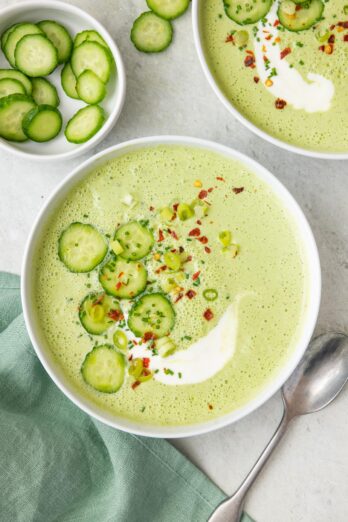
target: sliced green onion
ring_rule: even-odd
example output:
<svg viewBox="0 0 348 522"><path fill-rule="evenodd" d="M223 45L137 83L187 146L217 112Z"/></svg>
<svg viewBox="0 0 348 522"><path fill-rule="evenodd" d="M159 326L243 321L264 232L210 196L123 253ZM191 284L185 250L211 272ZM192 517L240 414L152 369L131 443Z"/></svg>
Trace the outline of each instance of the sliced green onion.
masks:
<svg viewBox="0 0 348 522"><path fill-rule="evenodd" d="M315 34L316 38L320 43L324 43L325 42L329 39L330 35L330 31L329 30L319 29Z"/></svg>
<svg viewBox="0 0 348 522"><path fill-rule="evenodd" d="M219 234L219 240L224 247L226 247L230 245L231 244L232 236L231 232L226 230L225 231L221 231Z"/></svg>
<svg viewBox="0 0 348 522"><path fill-rule="evenodd" d="M134 359L133 359L131 364L128 370L129 375L131 375L136 380L138 380L144 368L142 359L138 358Z"/></svg>
<svg viewBox="0 0 348 522"><path fill-rule="evenodd" d="M205 289L203 293L203 297L208 301L214 301L217 299L218 295L218 294L217 290L213 289Z"/></svg>
<svg viewBox="0 0 348 522"><path fill-rule="evenodd" d="M167 207L165 207L161 210L160 214L161 220L165 222L169 221L173 218L174 214L174 212L171 208Z"/></svg>
<svg viewBox="0 0 348 522"><path fill-rule="evenodd" d="M122 253L123 252L123 248L118 240L114 240L110 243L110 247L115 254L118 255Z"/></svg>
<svg viewBox="0 0 348 522"><path fill-rule="evenodd" d="M234 43L238 46L236 47L242 47L248 43L249 37L249 33L245 30L239 30L241 31L237 31L233 36Z"/></svg>
<svg viewBox="0 0 348 522"><path fill-rule="evenodd" d="M113 341L116 347L122 351L126 351L128 344L128 339L126 335L123 331L119 330L116 330L114 333L113 337Z"/></svg>
<svg viewBox="0 0 348 522"><path fill-rule="evenodd" d="M101 304L97 304L91 307L89 314L90 316L95 322L100 322L104 319L105 315L105 311L102 305Z"/></svg>
<svg viewBox="0 0 348 522"><path fill-rule="evenodd" d="M185 221L191 218L195 215L194 211L190 205L184 203L180 203L178 206L177 211L178 216L181 221Z"/></svg>
<svg viewBox="0 0 348 522"><path fill-rule="evenodd" d="M179 254L170 252L167 252L164 256L164 262L171 270L176 271L180 269L181 267L181 258Z"/></svg>
<svg viewBox="0 0 348 522"><path fill-rule="evenodd" d="M175 287L176 289L177 284L174 279L175 278L170 277L166 277L161 283L162 290L166 293L167 293L171 292Z"/></svg>
<svg viewBox="0 0 348 522"><path fill-rule="evenodd" d="M197 218L202 218L207 216L209 212L209 207L203 200L197 199L195 199L191 202L190 207L194 209L195 214Z"/></svg>

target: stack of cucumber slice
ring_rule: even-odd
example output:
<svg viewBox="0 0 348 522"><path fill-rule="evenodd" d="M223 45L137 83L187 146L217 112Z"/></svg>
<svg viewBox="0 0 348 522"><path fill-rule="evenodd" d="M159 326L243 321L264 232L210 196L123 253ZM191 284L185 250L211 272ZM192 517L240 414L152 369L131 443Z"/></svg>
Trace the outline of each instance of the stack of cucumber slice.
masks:
<svg viewBox="0 0 348 522"><path fill-rule="evenodd" d="M131 32L131 39L135 47L140 51L147 53L155 53L164 51L169 46L172 41L173 35L173 27L171 21L182 15L188 8L190 0L146 0L147 4L151 11L142 13L134 22Z"/></svg>
<svg viewBox="0 0 348 522"><path fill-rule="evenodd" d="M58 108L60 101L56 87L44 77L51 74L62 63L61 84L66 95L77 100L81 100L88 105L80 109L67 123L65 133L67 140L73 143L84 143L97 133L107 119L103 108L98 105L105 97L107 92L106 86L110 78L114 62L111 52L105 41L99 33L93 30L85 30L77 34L74 40L64 26L54 20L44 20L37 23L26 22L14 24L5 30L1 37L1 48L12 69L0 69L0 137L7 140L20 142L30 139L37 142L45 142L53 139L60 133L63 123L61 114Z"/></svg>
<svg viewBox="0 0 348 522"><path fill-rule="evenodd" d="M136 336L145 340L165 338L164 342L168 349L169 343L168 336L175 323L175 313L171 302L167 296L160 292L145 293L148 278L145 259L151 252L155 243L152 231L145 227L141 222L132 221L118 227L108 249L105 237L92 225L78 222L71 223L62 233L58 242L58 256L69 271L76 273L88 273L99 266L99 281L102 290L93 291L85 296L79 307L79 318L82 326L89 335L107 337L108 330L118 323L125 325L124 315L119 300L126 300L132 302L127 321L128 329ZM115 347L109 344L97 345L86 356L81 368L81 374L86 383L98 391L105 393L116 393L123 383L126 365L124 354L128 344L128 338L123 330L116 330L113 336ZM115 251L115 243L117 247L117 255ZM145 376L148 380L150 372Z"/></svg>

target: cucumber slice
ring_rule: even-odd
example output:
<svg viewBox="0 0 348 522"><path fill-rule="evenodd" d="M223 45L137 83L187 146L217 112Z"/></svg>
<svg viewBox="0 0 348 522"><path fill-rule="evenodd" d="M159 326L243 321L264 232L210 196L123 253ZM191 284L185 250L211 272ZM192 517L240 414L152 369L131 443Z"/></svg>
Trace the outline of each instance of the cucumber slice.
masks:
<svg viewBox="0 0 348 522"><path fill-rule="evenodd" d="M146 228L138 222L134 221L126 224L122 226L116 231L114 239L115 239L120 243L123 250L120 254L121 257L131 260L139 260L146 256L152 249L154 242L153 234Z"/></svg>
<svg viewBox="0 0 348 522"><path fill-rule="evenodd" d="M85 70L77 79L76 88L77 93L80 99L89 104L94 104L98 103L103 100L106 94L106 88L104 83L100 79L93 71L89 70Z"/></svg>
<svg viewBox="0 0 348 522"><path fill-rule="evenodd" d="M86 41L91 41L96 42L102 45L108 49L109 49L107 44L100 34L96 31L92 30L84 30L76 35L74 41L74 47L77 47Z"/></svg>
<svg viewBox="0 0 348 522"><path fill-rule="evenodd" d="M252 24L258 21L266 16L270 9L273 2L273 0L224 0L224 7L226 15L231 19L240 25L245 25Z"/></svg>
<svg viewBox="0 0 348 522"><path fill-rule="evenodd" d="M2 34L1 37L1 48L3 51L4 52L5 45L9 35L16 27L20 25L19 23L16 23L7 28Z"/></svg>
<svg viewBox="0 0 348 522"><path fill-rule="evenodd" d="M58 135L62 127L62 117L58 109L49 105L41 105L34 108L26 114L23 120L22 126L24 134L33 141L40 142L46 142L51 140Z"/></svg>
<svg viewBox="0 0 348 522"><path fill-rule="evenodd" d="M21 94L14 94L9 96L5 97L0 100L0 137L13 141L21 142L27 140L27 138L22 129L22 122L26 114L35 107L35 103L29 96Z"/></svg>
<svg viewBox="0 0 348 522"><path fill-rule="evenodd" d="M33 88L32 92L32 96L35 102L39 105L46 104L44 105L49 105L53 107L58 107L60 102L57 91L54 85L52 85L49 81L44 78L33 78L32 83Z"/></svg>
<svg viewBox="0 0 348 522"><path fill-rule="evenodd" d="M16 67L24 73L31 77L36 77L48 75L55 69L58 64L58 59L57 50L47 37L42 34L25 35L16 45L15 54Z"/></svg>
<svg viewBox="0 0 348 522"><path fill-rule="evenodd" d="M148 6L154 13L163 18L167 20L171 20L176 18L180 16L187 10L191 0L146 0Z"/></svg>
<svg viewBox="0 0 348 522"><path fill-rule="evenodd" d="M135 297L144 291L147 281L147 272L143 264L139 262L117 259L113 256L101 269L99 275L99 280L103 288L108 294L116 297L130 299Z"/></svg>
<svg viewBox="0 0 348 522"><path fill-rule="evenodd" d="M69 225L62 233L59 239L58 246L58 254L60 259L70 271L78 273L91 271L103 260L107 252L107 245L105 240L101 233L92 225L76 222Z"/></svg>
<svg viewBox="0 0 348 522"><path fill-rule="evenodd" d="M17 80L21 83L22 83L26 91L26 94L31 95L32 91L32 84L30 80L24 74L17 70L11 69L0 69L0 79L7 78L9 78Z"/></svg>
<svg viewBox="0 0 348 522"><path fill-rule="evenodd" d="M166 336L174 326L175 318L175 313L171 303L163 294L157 293L144 295L137 301L130 311L128 321L128 326L135 336L143 338L147 334L152 334L154 337L159 338Z"/></svg>
<svg viewBox="0 0 348 522"><path fill-rule="evenodd" d="M96 335L100 335L107 331L115 322L121 320L123 316L121 309L117 300L112 297L107 295L104 293L95 293L95 292L87 295L82 302L79 308L79 318L82 325L89 334Z"/></svg>
<svg viewBox="0 0 348 522"><path fill-rule="evenodd" d="M75 99L79 99L79 97L76 90L76 84L77 80L72 70L70 63L66 63L61 73L61 82L64 92L70 97Z"/></svg>
<svg viewBox="0 0 348 522"><path fill-rule="evenodd" d="M103 109L97 105L88 105L77 112L68 122L65 131L65 135L68 141L77 144L86 142L98 132L103 125L105 120L105 114Z"/></svg>
<svg viewBox="0 0 348 522"><path fill-rule="evenodd" d="M170 44L173 37L173 30L171 22L162 18L151 12L144 12L134 22L131 32L131 40L136 48L140 51L150 53L163 52Z"/></svg>
<svg viewBox="0 0 348 522"><path fill-rule="evenodd" d="M50 20L43 20L38 23L39 28L44 32L47 37L52 43L57 50L59 63L64 63L68 61L72 52L73 46L73 42L71 37L65 27L58 23L54 21Z"/></svg>
<svg viewBox="0 0 348 522"><path fill-rule="evenodd" d="M25 88L24 87L22 83L17 80L8 78L2 78L4 79L0 79L0 98L11 95L12 94L26 94Z"/></svg>
<svg viewBox="0 0 348 522"><path fill-rule="evenodd" d="M111 75L112 63L112 57L109 51L102 45L96 42L86 41L74 49L71 58L71 66L74 73L77 78L86 70L91 70L105 83L107 83Z"/></svg>
<svg viewBox="0 0 348 522"><path fill-rule="evenodd" d="M106 344L99 346L95 346L92 351L87 354L81 368L81 373L85 382L96 390L103 393L114 393L118 391L122 385L124 380L125 370L126 365L124 356L119 352L114 349L111 345Z"/></svg>
<svg viewBox="0 0 348 522"><path fill-rule="evenodd" d="M283 8L284 4L281 2L278 9L278 17L280 22L284 27L290 31L295 32L306 30L314 25L315 23L321 19L324 8L324 5L321 0L310 0L298 6L300 9L295 11L294 15L290 15L285 12Z"/></svg>
<svg viewBox="0 0 348 522"><path fill-rule="evenodd" d="M15 57L15 53L16 47L19 41L25 36L35 34L39 34L43 35L42 31L37 25L30 23L22 23L17 25L10 33L4 45L4 52L7 59L12 66L15 67L17 66Z"/></svg>

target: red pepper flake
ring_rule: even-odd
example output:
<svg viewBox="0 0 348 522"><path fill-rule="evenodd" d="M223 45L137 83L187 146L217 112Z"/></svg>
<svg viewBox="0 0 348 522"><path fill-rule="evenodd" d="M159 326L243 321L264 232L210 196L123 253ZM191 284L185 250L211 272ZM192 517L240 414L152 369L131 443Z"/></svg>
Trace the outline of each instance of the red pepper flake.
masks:
<svg viewBox="0 0 348 522"><path fill-rule="evenodd" d="M254 52L251 50L246 50L246 53L252 56L254 56Z"/></svg>
<svg viewBox="0 0 348 522"><path fill-rule="evenodd" d="M121 288L122 284L122 282L118 282L116 285L116 290L119 290Z"/></svg>
<svg viewBox="0 0 348 522"><path fill-rule="evenodd" d="M225 42L226 43L232 42L233 44L233 38L232 34L228 34L226 37Z"/></svg>
<svg viewBox="0 0 348 522"><path fill-rule="evenodd" d="M219 176L215 178L219 181L225 182L225 179L223 177L219 177Z"/></svg>
<svg viewBox="0 0 348 522"><path fill-rule="evenodd" d="M159 232L159 236L157 241L160 242L164 240L164 235L162 230L160 228Z"/></svg>
<svg viewBox="0 0 348 522"><path fill-rule="evenodd" d="M179 204L180 203L175 203L174 205L173 203L173 208L176 213L179 205Z"/></svg>
<svg viewBox="0 0 348 522"><path fill-rule="evenodd" d="M124 272L120 272L117 277L118 277L119 280L124 274Z"/></svg>
<svg viewBox="0 0 348 522"><path fill-rule="evenodd" d="M191 290L187 291L185 295L191 300L192 299L196 296L196 292L194 290L190 289Z"/></svg>
<svg viewBox="0 0 348 522"><path fill-rule="evenodd" d="M202 236L198 238L198 242L199 241L203 244L207 244L208 242L208 238L206 236Z"/></svg>
<svg viewBox="0 0 348 522"><path fill-rule="evenodd" d="M184 262L184 263L192 261L192 255L189 255Z"/></svg>
<svg viewBox="0 0 348 522"><path fill-rule="evenodd" d="M133 354L132 354L128 356L128 360L131 361L133 358Z"/></svg>
<svg viewBox="0 0 348 522"><path fill-rule="evenodd" d="M170 233L173 238L177 240L179 239L175 231L173 230L171 230Z"/></svg>
<svg viewBox="0 0 348 522"><path fill-rule="evenodd" d="M133 346L138 346L138 342L134 340L130 341L132 342Z"/></svg>
<svg viewBox="0 0 348 522"><path fill-rule="evenodd" d="M297 3L295 10L296 11L298 11L302 9L302 6L298 4Z"/></svg>
<svg viewBox="0 0 348 522"><path fill-rule="evenodd" d="M348 42L348 35L344 35L343 40L344 42Z"/></svg>
<svg viewBox="0 0 348 522"><path fill-rule="evenodd" d="M208 189L208 193L211 193L213 191L213 187L212 187Z"/></svg>
<svg viewBox="0 0 348 522"><path fill-rule="evenodd" d="M155 210L153 206L150 206L149 209L149 211L153 212Z"/></svg>
<svg viewBox="0 0 348 522"><path fill-rule="evenodd" d="M337 25L346 29L348 29L348 21L341 21L340 23L339 21Z"/></svg>
<svg viewBox="0 0 348 522"><path fill-rule="evenodd" d="M199 228L195 228L193 229L189 232L189 236L192 237L196 237L200 236L200 230Z"/></svg>
<svg viewBox="0 0 348 522"><path fill-rule="evenodd" d="M208 321L210 321L214 316L214 315L210 308L206 309L204 313L203 312L203 317Z"/></svg>
<svg viewBox="0 0 348 522"><path fill-rule="evenodd" d="M146 342L147 342L153 339L156 339L156 335L152 332L145 332L144 336L143 337L143 341Z"/></svg>
<svg viewBox="0 0 348 522"><path fill-rule="evenodd" d="M272 39L272 35L270 34L266 36L265 39L269 41L270 40Z"/></svg>
<svg viewBox="0 0 348 522"><path fill-rule="evenodd" d="M244 61L244 65L247 67L255 68L255 59L254 55L249 55L245 57Z"/></svg>
<svg viewBox="0 0 348 522"><path fill-rule="evenodd" d="M258 83L260 80L261 79L257 76L253 76L255 77L253 78L255 83Z"/></svg>
<svg viewBox="0 0 348 522"><path fill-rule="evenodd" d="M319 50L323 52L324 52L325 48L325 47L326 46L323 45L319 46Z"/></svg>
<svg viewBox="0 0 348 522"><path fill-rule="evenodd" d="M280 23L280 22L277 18L273 24L274 27L277 27Z"/></svg>
<svg viewBox="0 0 348 522"><path fill-rule="evenodd" d="M95 306L99 304L103 301L104 297L105 294L103 294L99 296L92 304L92 306Z"/></svg>
<svg viewBox="0 0 348 522"><path fill-rule="evenodd" d="M206 245L204 249L206 253L210 254L211 253L211 249L208 247Z"/></svg>
<svg viewBox="0 0 348 522"><path fill-rule="evenodd" d="M174 248L174 249L169 250L173 253L176 253L177 251L178 250Z"/></svg>
<svg viewBox="0 0 348 522"><path fill-rule="evenodd" d="M329 36L328 42L329 44L333 44L335 41L335 35L333 34Z"/></svg>
<svg viewBox="0 0 348 522"><path fill-rule="evenodd" d="M203 199L204 199L208 196L208 192L205 190L201 190L198 195L198 198L202 200Z"/></svg>
<svg viewBox="0 0 348 522"><path fill-rule="evenodd" d="M280 56L281 59L284 59L287 55L291 53L291 51L290 47L286 47L285 49L281 51Z"/></svg>
<svg viewBox="0 0 348 522"><path fill-rule="evenodd" d="M197 220L196 222L199 226L200 225L202 224L201 220Z"/></svg>
<svg viewBox="0 0 348 522"><path fill-rule="evenodd" d="M198 271L194 273L192 277L193 282L194 281L197 280L201 272L199 271Z"/></svg>
<svg viewBox="0 0 348 522"><path fill-rule="evenodd" d="M286 106L287 102L285 100L278 98L277 98L275 102L275 105L276 109L282 109Z"/></svg>
<svg viewBox="0 0 348 522"><path fill-rule="evenodd" d="M175 304L180 301L183 297L183 293L179 293L177 297L174 302Z"/></svg>
<svg viewBox="0 0 348 522"><path fill-rule="evenodd" d="M208 406L209 410L213 410L213 405L209 403Z"/></svg>
<svg viewBox="0 0 348 522"><path fill-rule="evenodd" d="M155 273L159 273L163 271L167 270L168 267L166 265L162 265L162 266L157 269L156 269Z"/></svg>
<svg viewBox="0 0 348 522"><path fill-rule="evenodd" d="M244 191L244 187L235 187L232 189L235 194L238 194Z"/></svg>
<svg viewBox="0 0 348 522"><path fill-rule="evenodd" d="M150 363L150 358L146 357L145 357L141 360L143 360L143 366L144 368L148 368Z"/></svg>
<svg viewBox="0 0 348 522"><path fill-rule="evenodd" d="M332 24L329 29L332 31L335 27L335 24ZM339 24L338 23L338 25L339 25Z"/></svg>
<svg viewBox="0 0 348 522"><path fill-rule="evenodd" d="M184 252L184 248L181 246L179 246L179 252L182 253Z"/></svg>
<svg viewBox="0 0 348 522"><path fill-rule="evenodd" d="M139 382L138 380L134 382L131 386L134 391L141 383L140 382L140 380Z"/></svg>
<svg viewBox="0 0 348 522"><path fill-rule="evenodd" d="M110 318L114 321L119 321L124 319L124 317L123 313L119 310L110 310L107 315L108 315L109 319Z"/></svg>

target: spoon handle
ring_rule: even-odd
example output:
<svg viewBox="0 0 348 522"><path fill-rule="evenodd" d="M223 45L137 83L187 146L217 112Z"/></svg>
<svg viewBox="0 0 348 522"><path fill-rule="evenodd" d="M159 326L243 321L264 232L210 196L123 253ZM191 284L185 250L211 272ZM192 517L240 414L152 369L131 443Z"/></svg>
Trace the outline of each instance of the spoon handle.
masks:
<svg viewBox="0 0 348 522"><path fill-rule="evenodd" d="M245 498L249 489L253 484L263 467L268 460L271 454L282 438L292 417L288 413L288 412L285 406L283 416L273 436L253 467L236 492L231 497L220 504L213 513L208 522L239 522L241 516Z"/></svg>

